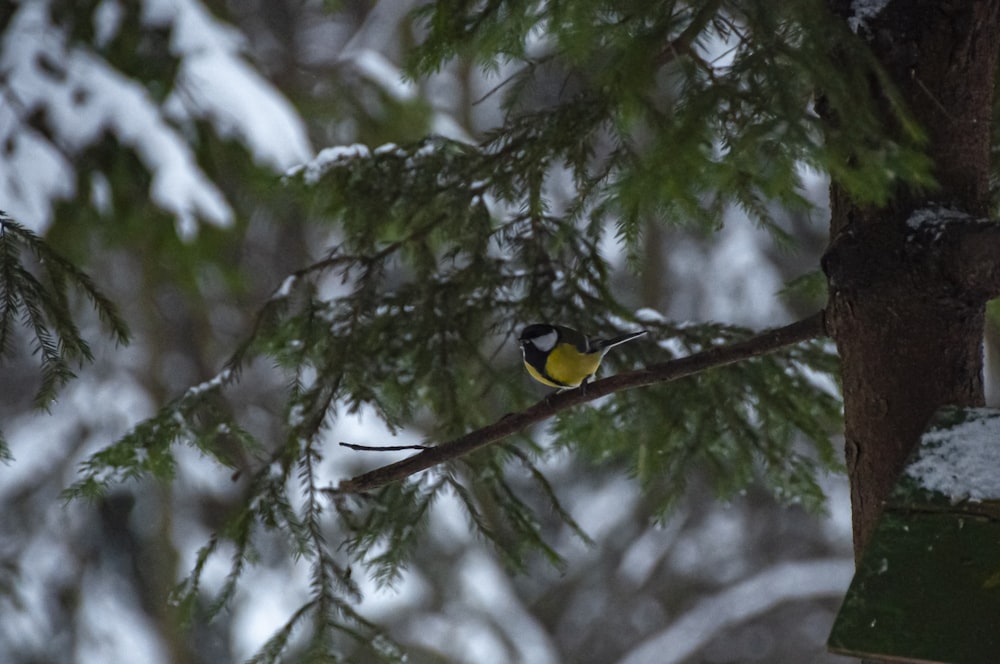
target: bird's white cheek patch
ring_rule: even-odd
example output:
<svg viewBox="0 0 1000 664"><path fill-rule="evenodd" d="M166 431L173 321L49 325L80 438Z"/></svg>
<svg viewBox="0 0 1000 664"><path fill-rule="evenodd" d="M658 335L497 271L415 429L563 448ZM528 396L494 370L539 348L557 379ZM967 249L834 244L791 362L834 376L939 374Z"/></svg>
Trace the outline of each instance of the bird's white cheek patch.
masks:
<svg viewBox="0 0 1000 664"><path fill-rule="evenodd" d="M555 330L550 332L533 338L529 340L537 349L543 352L549 352L555 347L558 338L558 334Z"/></svg>

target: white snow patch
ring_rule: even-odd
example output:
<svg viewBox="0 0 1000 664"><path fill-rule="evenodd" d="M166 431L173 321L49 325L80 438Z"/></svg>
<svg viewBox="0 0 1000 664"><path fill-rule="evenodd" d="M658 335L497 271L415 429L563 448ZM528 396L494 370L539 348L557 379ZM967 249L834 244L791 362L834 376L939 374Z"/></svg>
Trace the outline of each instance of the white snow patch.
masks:
<svg viewBox="0 0 1000 664"><path fill-rule="evenodd" d="M616 527L620 526L619 516L632 508L639 497L639 492L635 482L624 477L616 477L600 487L577 491L566 504L570 513L576 516L580 528L596 541L601 541L610 535Z"/></svg>
<svg viewBox="0 0 1000 664"><path fill-rule="evenodd" d="M868 20L873 18L883 11L888 4L889 0L853 0L852 5L852 15L848 20L849 26L853 32L857 33L863 30L868 30Z"/></svg>
<svg viewBox="0 0 1000 664"><path fill-rule="evenodd" d="M8 132L0 129L0 140L6 141L9 149L0 161L0 198L3 202L3 210L13 218L38 234L44 234L52 218L52 207L53 201L73 196L75 192L75 175L62 154L38 132L21 123L20 119L9 105L0 104L0 127L12 129Z"/></svg>
<svg viewBox="0 0 1000 664"><path fill-rule="evenodd" d="M728 628L745 622L786 603L817 598L841 596L849 584L854 570L853 562L848 558L830 558L813 560L780 562L738 583L726 585L718 594L704 598L682 615L671 625L641 642L619 660L619 664L677 664L690 660Z"/></svg>
<svg viewBox="0 0 1000 664"><path fill-rule="evenodd" d="M231 50L241 49L245 41L239 31L214 19L208 10L197 0L143 0L141 20L144 24L154 26L172 26L171 37L171 51L178 55L221 47Z"/></svg>
<svg viewBox="0 0 1000 664"><path fill-rule="evenodd" d="M294 286L298 282L298 277L295 275L288 275L283 281L279 288L275 291L271 297L271 300L279 300L287 298L291 293Z"/></svg>
<svg viewBox="0 0 1000 664"><path fill-rule="evenodd" d="M174 216L181 236L194 234L200 221L222 226L231 223L232 212L221 192L199 167L186 137L173 123L205 117L221 136L238 136L260 162L280 170L312 155L304 125L290 103L241 58L245 40L238 30L215 19L198 0L143 0L141 20L147 25L168 28L171 35L170 51L181 61L170 97L161 105L141 83L124 75L88 46L72 41L65 30L51 21L49 1L20 2L0 39L0 67L6 80L0 104L0 142L6 149L0 164L0 194L4 210L37 232L43 232L51 219L53 201L74 195L73 156L108 135L134 150L151 176L150 199ZM92 15L97 47L112 40L122 27L122 7L118 0L104 0ZM52 136L46 136L27 125L33 113L41 113Z"/></svg>
<svg viewBox="0 0 1000 664"><path fill-rule="evenodd" d="M655 309L648 307L644 307L635 311L634 315L637 321L641 323L647 323L653 325L661 325L665 324L669 321L662 313Z"/></svg>
<svg viewBox="0 0 1000 664"><path fill-rule="evenodd" d="M91 175L91 203L97 211L103 215L108 216L113 212L112 197L112 188L110 183L105 175L98 171L94 171Z"/></svg>
<svg viewBox="0 0 1000 664"><path fill-rule="evenodd" d="M209 119L221 136L238 136L259 161L280 171L308 158L312 153L304 124L290 103L240 57L246 39L238 30L215 19L203 5L195 0L146 0L144 19L147 23L172 25L170 50L182 59L174 90L164 104L170 117L182 119L203 117Z"/></svg>
<svg viewBox="0 0 1000 664"><path fill-rule="evenodd" d="M344 59L350 63L356 71L374 84L395 100L402 102L411 101L416 97L417 91L415 85L405 79L401 70L382 54L368 49L360 49L344 55Z"/></svg>
<svg viewBox="0 0 1000 664"><path fill-rule="evenodd" d="M124 10L120 2L116 0L103 0L94 11L93 18L95 44L100 47L106 46L119 32L124 16Z"/></svg>
<svg viewBox="0 0 1000 664"><path fill-rule="evenodd" d="M223 387L234 378L230 369L225 369L212 378L197 385L190 387L185 394L185 397L195 397L205 392Z"/></svg>
<svg viewBox="0 0 1000 664"><path fill-rule="evenodd" d="M398 156L405 156L405 152L395 143L389 142L374 148L373 154L377 156L388 154L395 154Z"/></svg>
<svg viewBox="0 0 1000 664"><path fill-rule="evenodd" d="M797 373L801 375L815 388L837 399L841 399L841 391L839 385L831 374L823 373L814 370L806 364L797 362L793 362L787 371ZM831 341L826 344L827 353L836 353L836 347Z"/></svg>
<svg viewBox="0 0 1000 664"><path fill-rule="evenodd" d="M366 145L360 144L344 145L325 148L318 153L316 157L306 163L293 166L286 171L286 176L291 177L304 171L304 179L306 183L312 185L317 183L322 176L336 163L353 159L367 158L371 156L371 151Z"/></svg>
<svg viewBox="0 0 1000 664"><path fill-rule="evenodd" d="M289 102L252 68L233 54L216 50L185 57L178 74L177 87L165 103L170 116L180 119L191 117L205 117L211 121L220 135L226 137L235 136L248 146L259 162L278 171L309 158L313 154L303 122Z"/></svg>
<svg viewBox="0 0 1000 664"><path fill-rule="evenodd" d="M436 112L432 118L430 131L434 134L441 136L445 138L470 145L474 145L475 141L462 124L451 115L443 112Z"/></svg>
<svg viewBox="0 0 1000 664"><path fill-rule="evenodd" d="M923 208L914 211L907 220L907 226L912 229L916 230L930 226L940 226L953 221L967 221L972 219L971 215L960 210L938 206Z"/></svg>
<svg viewBox="0 0 1000 664"><path fill-rule="evenodd" d="M27 215L22 220L34 229L43 231L51 216L51 200L73 194L73 184L51 185L52 174L59 173L70 183L74 180L68 161L59 151L81 151L109 132L134 149L152 175L151 197L157 204L176 215L182 232L194 227L198 217L222 226L231 221L231 211L219 192L198 167L194 155L182 137L164 121L161 111L142 85L118 72L93 53L70 45L63 31L50 23L45 2L23 3L4 36L0 67L6 74L7 94L18 102L4 113L0 139L17 141L18 149L25 131L23 109L44 109L54 135L51 143L59 148L44 150L37 143L29 153L49 158L49 178L42 178L41 188L30 176L14 170L7 159L1 168L5 187L14 189L23 206L9 205L9 211ZM56 63L61 75L53 76L40 62ZM32 195L23 193L30 189L42 189ZM36 165L30 172L36 173L42 169Z"/></svg>
<svg viewBox="0 0 1000 664"><path fill-rule="evenodd" d="M60 628L59 612L53 605L57 601L54 589L68 586L77 571L76 554L69 551L65 533L73 527L73 518L79 518L79 510L57 513L51 509L40 515L36 523L43 529L19 550L13 543L14 537L5 537L2 549L4 558L20 568L15 584L0 596L0 610L4 614L0 625L0 657L13 653L27 655L33 651L44 652L47 643Z"/></svg>
<svg viewBox="0 0 1000 664"><path fill-rule="evenodd" d="M949 428L927 432L923 435L918 459L907 467L906 474L928 490L942 494L955 502L968 500L974 502L1000 499L1000 411L985 409L975 409L968 411L969 419Z"/></svg>
<svg viewBox="0 0 1000 664"><path fill-rule="evenodd" d="M235 653L233 661L244 661L253 656L276 631L282 627L301 605L308 601L309 578L308 565L297 564L289 568L272 569L258 564L247 577L252 576L252 582L242 583L237 593L237 599L232 605L237 608L233 613L230 636Z"/></svg>
<svg viewBox="0 0 1000 664"><path fill-rule="evenodd" d="M664 559L669 553L686 521L684 515L673 515L663 527L650 527L640 536L632 541L624 552L615 576L634 588L640 588L648 583Z"/></svg>
<svg viewBox="0 0 1000 664"><path fill-rule="evenodd" d="M155 626L142 608L138 599L125 580L109 572L97 574L87 574L84 578L80 594L81 609L78 620L79 633L71 659L83 662L116 662L139 661L155 664L166 661L165 648Z"/></svg>
<svg viewBox="0 0 1000 664"><path fill-rule="evenodd" d="M495 558L480 551L472 550L460 561L456 575L460 583L461 604L484 612L494 612L503 618L496 623L506 634L506 640L517 654L514 660L539 664L558 662L557 649L541 623L527 611L523 603L519 600L510 576L498 563ZM472 661L488 661L483 658Z"/></svg>

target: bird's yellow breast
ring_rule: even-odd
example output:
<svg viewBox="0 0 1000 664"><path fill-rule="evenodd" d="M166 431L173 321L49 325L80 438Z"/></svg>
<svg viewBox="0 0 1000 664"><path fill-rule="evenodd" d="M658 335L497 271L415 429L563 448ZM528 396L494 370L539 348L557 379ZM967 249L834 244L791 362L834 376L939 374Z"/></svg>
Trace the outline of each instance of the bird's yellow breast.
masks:
<svg viewBox="0 0 1000 664"><path fill-rule="evenodd" d="M548 380L534 376L542 382L557 387L566 386L575 387L581 384L586 378L595 373L601 363L601 353L582 354L572 344L560 343L548 355L545 368L547 375L561 384L554 385Z"/></svg>

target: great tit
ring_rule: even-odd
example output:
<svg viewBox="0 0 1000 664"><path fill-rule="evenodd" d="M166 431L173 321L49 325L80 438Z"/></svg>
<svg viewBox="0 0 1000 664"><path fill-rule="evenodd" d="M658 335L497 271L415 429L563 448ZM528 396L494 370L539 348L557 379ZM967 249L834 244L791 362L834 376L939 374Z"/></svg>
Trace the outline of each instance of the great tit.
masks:
<svg viewBox="0 0 1000 664"><path fill-rule="evenodd" d="M596 372L606 352L611 348L646 334L644 330L608 339L591 339L577 330L562 326L545 324L531 324L520 333L519 341L526 369L534 379L548 386L564 389L577 387L589 381Z"/></svg>

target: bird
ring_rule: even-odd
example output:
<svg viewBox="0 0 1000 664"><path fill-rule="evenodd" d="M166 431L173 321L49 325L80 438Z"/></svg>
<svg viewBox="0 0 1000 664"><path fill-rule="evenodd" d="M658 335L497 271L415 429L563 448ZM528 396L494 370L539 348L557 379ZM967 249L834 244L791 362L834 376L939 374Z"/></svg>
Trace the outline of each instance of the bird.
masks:
<svg viewBox="0 0 1000 664"><path fill-rule="evenodd" d="M642 330L608 339L592 339L577 330L565 326L546 324L531 324L524 328L519 337L519 343L527 371L535 380L547 386L562 390L579 387L592 379L607 351L613 347L645 335L648 331Z"/></svg>

